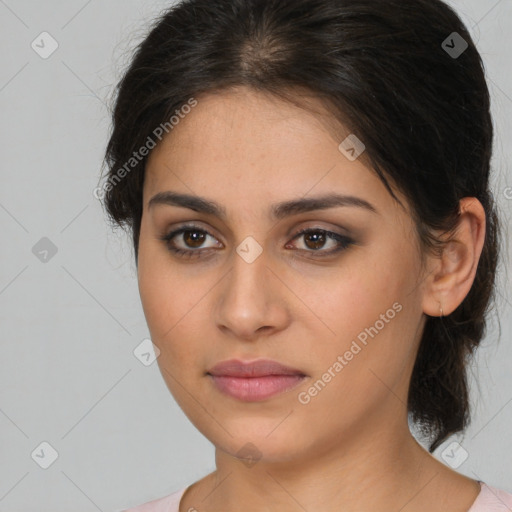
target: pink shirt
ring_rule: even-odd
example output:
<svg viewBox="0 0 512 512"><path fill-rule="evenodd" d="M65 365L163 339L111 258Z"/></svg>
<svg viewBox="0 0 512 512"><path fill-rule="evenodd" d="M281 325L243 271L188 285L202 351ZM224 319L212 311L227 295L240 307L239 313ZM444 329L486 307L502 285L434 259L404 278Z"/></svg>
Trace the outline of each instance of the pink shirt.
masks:
<svg viewBox="0 0 512 512"><path fill-rule="evenodd" d="M468 512L508 512L512 511L512 494L480 482L481 486L481 490L475 501ZM179 506L182 497L188 487L182 489L164 497L146 503L133 508L127 509L121 512L179 512Z"/></svg>

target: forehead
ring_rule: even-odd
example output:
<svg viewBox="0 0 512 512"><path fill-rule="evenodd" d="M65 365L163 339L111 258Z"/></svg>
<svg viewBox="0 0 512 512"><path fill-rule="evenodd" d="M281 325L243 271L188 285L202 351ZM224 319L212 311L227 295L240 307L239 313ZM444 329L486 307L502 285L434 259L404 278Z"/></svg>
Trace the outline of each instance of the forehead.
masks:
<svg viewBox="0 0 512 512"><path fill-rule="evenodd" d="M303 99L307 108L299 107L270 94L241 87L231 90L201 95L196 99L197 103L188 114L182 115L178 123L165 138L160 147L194 149L194 156L206 151L221 156L224 150L228 155L243 154L248 158L256 151L274 149L274 153L285 154L287 149L309 149L308 141L331 139L328 143L337 145L342 132L347 132L316 98ZM315 109L312 113L309 108Z"/></svg>
<svg viewBox="0 0 512 512"><path fill-rule="evenodd" d="M185 115L180 116L180 120L150 154L147 164L144 188L144 202L147 203L152 195L166 189L217 198L220 203L232 203L236 199L241 205L248 200L270 202L271 198L276 202L286 199L335 191L348 195L368 196L379 196L383 202L392 199L379 178L365 164L362 158L350 162L340 151L338 146L348 132L324 108L320 101L314 98L307 99L314 112L299 107L275 97L243 88L234 90L197 97L197 104Z"/></svg>
<svg viewBox="0 0 512 512"><path fill-rule="evenodd" d="M329 147L331 155L340 156L336 150L341 135L333 132L336 125L338 132L343 129L315 97L307 100L307 104L313 106L318 115L271 95L240 87L233 90L201 95L196 99L197 103L187 114L181 114L176 123L151 152L148 161L147 166L150 172L154 170L153 161L189 164L205 160L209 162L208 168L219 162L223 164L244 162L239 169L246 170L256 161L260 167L275 161L277 168L281 161L317 160L322 148ZM319 165L318 173L323 171ZM283 174L286 169L280 169Z"/></svg>

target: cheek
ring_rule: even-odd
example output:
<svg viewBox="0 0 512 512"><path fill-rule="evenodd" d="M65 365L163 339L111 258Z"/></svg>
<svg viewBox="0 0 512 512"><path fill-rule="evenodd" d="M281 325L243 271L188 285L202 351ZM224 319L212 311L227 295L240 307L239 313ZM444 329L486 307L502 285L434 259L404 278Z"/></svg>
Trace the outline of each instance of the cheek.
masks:
<svg viewBox="0 0 512 512"><path fill-rule="evenodd" d="M205 362L201 359L208 341L205 337L209 329L204 325L204 319L208 317L205 308L208 302L205 294L215 286L214 275L201 280L193 279L170 261L170 257L160 248L142 241L139 248L138 283L141 301L152 342L161 351L157 360L163 376L174 395L181 391L172 376L180 382L190 383L204 372Z"/></svg>
<svg viewBox="0 0 512 512"><path fill-rule="evenodd" d="M189 281L167 272L164 279L155 279L152 275L147 277L143 276L139 281L139 287L141 299L148 327L151 333L153 343L159 347L161 351L169 352L173 356L193 350L191 340L198 340L202 338L200 330L200 323L196 321L204 312L201 308L201 298L205 295L201 287L195 287L191 290Z"/></svg>
<svg viewBox="0 0 512 512"><path fill-rule="evenodd" d="M169 340L173 338L180 320L193 306L194 299L193 294L188 293L189 288L182 276L174 269L164 251L157 247L158 241L148 240L141 236L139 247L138 276L138 282L139 292L144 313L151 335L153 343L163 351Z"/></svg>
<svg viewBox="0 0 512 512"><path fill-rule="evenodd" d="M344 367L337 380L339 384L351 387L358 396L371 378L370 367L379 375L389 375L392 380L403 371L404 366L412 357L417 323L421 315L419 296L415 291L416 264L409 249L403 248L401 257L393 256L401 253L392 247L387 255L384 249L377 254L369 251L346 270L342 268L335 274L328 277L321 287L317 282L309 288L310 293L306 294L307 286L303 287L306 299L321 320L316 329L318 342L310 345L309 358L313 363L315 377L324 374L337 360L338 356L344 357Z"/></svg>
<svg viewBox="0 0 512 512"><path fill-rule="evenodd" d="M346 267L342 265L336 270L319 279L317 274L309 279L300 278L301 284L297 294L303 301L322 321L325 327L325 340L329 343L339 344L355 336L362 330L372 325L379 319L380 315L392 307L394 302L399 301L407 285L403 269L390 268L380 260L375 260L368 257L354 259Z"/></svg>

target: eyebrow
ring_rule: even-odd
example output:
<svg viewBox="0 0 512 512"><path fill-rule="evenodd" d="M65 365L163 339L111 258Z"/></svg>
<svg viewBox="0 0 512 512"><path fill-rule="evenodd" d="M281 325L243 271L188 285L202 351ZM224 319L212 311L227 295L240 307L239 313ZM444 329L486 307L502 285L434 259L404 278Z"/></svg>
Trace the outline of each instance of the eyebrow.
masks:
<svg viewBox="0 0 512 512"><path fill-rule="evenodd" d="M355 207L364 209L373 213L378 214L378 212L374 206L364 199L349 195L343 195L333 193L314 197L295 199L278 203L271 206L271 217L277 220L294 215L319 210L323 210L338 207ZM212 200L198 196L170 191L159 192L148 201L148 210L158 204L182 207L201 213L215 216L226 221L226 211L224 207Z"/></svg>

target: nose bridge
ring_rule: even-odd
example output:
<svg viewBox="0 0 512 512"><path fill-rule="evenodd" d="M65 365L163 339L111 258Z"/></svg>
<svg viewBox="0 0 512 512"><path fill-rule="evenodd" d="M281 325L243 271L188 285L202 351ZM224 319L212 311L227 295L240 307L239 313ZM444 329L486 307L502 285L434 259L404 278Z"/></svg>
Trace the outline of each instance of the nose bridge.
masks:
<svg viewBox="0 0 512 512"><path fill-rule="evenodd" d="M246 237L237 247L233 256L231 276L227 278L229 283L227 293L234 294L234 298L245 300L251 296L253 301L262 301L266 292L264 288L268 286L269 282L270 272L267 267L269 263L267 256L264 251L262 246L252 237ZM263 302L260 306L264 306Z"/></svg>
<svg viewBox="0 0 512 512"><path fill-rule="evenodd" d="M217 304L216 317L217 326L230 329L235 336L249 338L259 329L264 326L273 328L280 327L285 315L278 313L284 307L279 298L279 294L273 274L267 267L270 263L266 253L258 242L251 237L247 237L234 249L231 270L221 290L221 295Z"/></svg>

